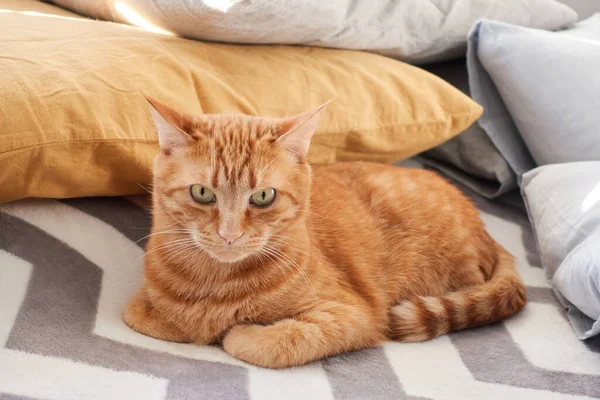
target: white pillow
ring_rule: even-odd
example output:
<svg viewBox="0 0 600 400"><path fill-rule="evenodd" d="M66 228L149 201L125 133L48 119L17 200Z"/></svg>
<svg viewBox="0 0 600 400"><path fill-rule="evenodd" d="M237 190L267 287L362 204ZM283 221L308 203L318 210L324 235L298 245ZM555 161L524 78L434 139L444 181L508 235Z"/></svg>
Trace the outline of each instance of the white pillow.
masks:
<svg viewBox="0 0 600 400"><path fill-rule="evenodd" d="M299 44L348 49L368 50L399 58L405 61L420 62L450 58L464 53L466 46L466 35L475 21L481 17L544 29L557 29L577 20L577 15L572 9L554 0L326 0L295 1L280 0L52 0L57 4L92 17L143 26L149 23L164 30L190 38L225 42L267 44Z"/></svg>
<svg viewBox="0 0 600 400"><path fill-rule="evenodd" d="M585 20L578 23L571 29L558 32L550 32L489 21L481 21L470 35L468 61L472 97L486 110L478 122L519 175L536 165L577 161L589 161L600 160L600 135L598 129L600 125L600 13Z"/></svg>
<svg viewBox="0 0 600 400"><path fill-rule="evenodd" d="M600 161L548 165L534 169L523 176L522 191L537 241L542 263L552 281L553 288L564 305L569 309L568 316L579 338L584 339L600 334ZM600 126L596 129L600 136Z"/></svg>
<svg viewBox="0 0 600 400"><path fill-rule="evenodd" d="M476 25L469 39L468 62L472 97L485 107L485 111L478 122L521 179L521 188L536 236L542 263L552 281L555 292L569 310L568 316L579 338L583 339L600 334L600 14L596 14L571 29L559 32L549 32L490 21L482 21Z"/></svg>
<svg viewBox="0 0 600 400"><path fill-rule="evenodd" d="M600 11L600 1L588 0L558 0L562 3L567 5L576 11L580 19L585 19L595 13Z"/></svg>

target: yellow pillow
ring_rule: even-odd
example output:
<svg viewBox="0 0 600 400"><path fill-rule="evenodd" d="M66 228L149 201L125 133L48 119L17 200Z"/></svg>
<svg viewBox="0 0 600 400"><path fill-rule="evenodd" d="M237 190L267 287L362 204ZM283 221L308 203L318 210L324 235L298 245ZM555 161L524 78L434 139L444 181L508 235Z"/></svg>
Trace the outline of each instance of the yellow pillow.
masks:
<svg viewBox="0 0 600 400"><path fill-rule="evenodd" d="M315 164L345 160L397 161L438 145L467 128L482 112L481 107L447 83L420 69L388 58L364 52L287 46L249 46L208 43L155 34L124 25L65 17L68 13L47 4L24 0L0 0L0 9L17 9L37 12L0 12L0 124L0 203L26 197L66 197L140 194L151 179L152 159L158 150L156 133L142 92L188 114L233 112L276 117L291 115L318 105L334 97L313 140L309 160Z"/></svg>

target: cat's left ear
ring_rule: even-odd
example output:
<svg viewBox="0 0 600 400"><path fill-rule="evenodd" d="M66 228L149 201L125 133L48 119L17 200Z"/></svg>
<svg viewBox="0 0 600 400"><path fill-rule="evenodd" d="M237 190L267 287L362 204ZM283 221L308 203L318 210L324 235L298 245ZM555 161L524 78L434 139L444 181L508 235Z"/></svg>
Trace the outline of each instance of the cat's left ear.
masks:
<svg viewBox="0 0 600 400"><path fill-rule="evenodd" d="M306 157L309 149L311 139L327 106L334 99L330 99L325 103L315 109L284 119L280 125L282 134L277 140L277 143L292 154L302 160Z"/></svg>
<svg viewBox="0 0 600 400"><path fill-rule="evenodd" d="M168 155L173 149L191 144L195 140L185 130L189 130L192 123L192 118L178 112L152 98L145 96L149 106L151 115L157 129L160 149Z"/></svg>

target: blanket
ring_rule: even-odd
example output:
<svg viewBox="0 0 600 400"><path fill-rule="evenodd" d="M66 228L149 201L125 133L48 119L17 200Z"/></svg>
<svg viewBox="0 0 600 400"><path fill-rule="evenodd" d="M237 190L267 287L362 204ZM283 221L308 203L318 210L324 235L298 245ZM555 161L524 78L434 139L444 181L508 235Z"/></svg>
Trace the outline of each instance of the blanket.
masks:
<svg viewBox="0 0 600 400"><path fill-rule="evenodd" d="M228 356L220 347L170 343L143 336L129 329L120 319L127 299L140 283L145 242L150 228L150 215L140 198L95 198L64 200L30 200L0 205L0 399L125 399L129 400L230 399L508 399L579 399L600 398L600 340L580 341L575 336L540 267L527 217L520 210L491 203L471 193L492 236L516 256L520 271L528 287L529 303L522 312L501 323L447 335L425 343L385 343L379 347L345 354L297 368L277 371L250 366Z"/></svg>

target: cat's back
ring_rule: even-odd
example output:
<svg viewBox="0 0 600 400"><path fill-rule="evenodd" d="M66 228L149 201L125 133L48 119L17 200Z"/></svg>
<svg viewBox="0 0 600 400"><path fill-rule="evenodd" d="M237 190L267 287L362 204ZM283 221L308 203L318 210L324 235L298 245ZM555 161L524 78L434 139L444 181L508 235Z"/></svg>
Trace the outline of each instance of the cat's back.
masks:
<svg viewBox="0 0 600 400"><path fill-rule="evenodd" d="M349 183L366 183L370 186L381 184L384 181L403 179L404 180L420 179L419 180L445 181L435 173L424 169L402 167L393 165L370 162L355 161L353 162L338 162L329 164L312 166L313 174L313 183L319 184L328 181L335 181Z"/></svg>
<svg viewBox="0 0 600 400"><path fill-rule="evenodd" d="M493 244L485 231L476 209L460 190L432 171L363 162L349 162L313 167L310 212L307 216L309 229L314 244L337 266L353 265L369 276L377 277L374 286L382 288L388 299L394 300L402 287L403 293L410 293L410 288L402 286L403 278L425 276L418 272L425 268L436 270L459 264L464 254L456 249L466 249L470 251L469 256L489 260L494 260ZM437 295L444 285L435 285L428 288L427 295ZM357 273L355 269L347 274L348 280ZM425 287L422 281L417 287Z"/></svg>
<svg viewBox="0 0 600 400"><path fill-rule="evenodd" d="M379 225L384 221L400 216L404 219L419 218L418 224L428 225L432 221L449 218L455 221L460 215L478 224L478 213L475 208L460 190L432 171L365 162L342 162L320 166L313 166L313 176L311 208L339 215L343 214L350 215L357 219L370 218Z"/></svg>
<svg viewBox="0 0 600 400"><path fill-rule="evenodd" d="M402 195L403 198L430 198L437 197L441 191L453 197L464 197L459 190L434 172L426 170L402 167L391 165L366 162L339 162L334 164L313 166L313 186L327 193L329 197L335 197L337 191L341 191L345 194L351 193L364 199L368 199L372 202L393 196ZM435 191L435 196L428 196Z"/></svg>
<svg viewBox="0 0 600 400"><path fill-rule="evenodd" d="M435 270L443 270L453 265L460 265L465 257L478 259L487 270L491 269L496 259L494 242L486 232L477 210L471 202L460 190L432 171L362 162L353 162L314 167L310 209L317 211L308 216L312 233L318 246L331 248L327 255L330 259L341 253L362 255L363 265L372 265L374 269L384 274L380 285L397 294L402 282L389 278L403 276L422 276L420 272L425 267ZM437 295L435 288L440 289L444 286L437 285L427 295Z"/></svg>

